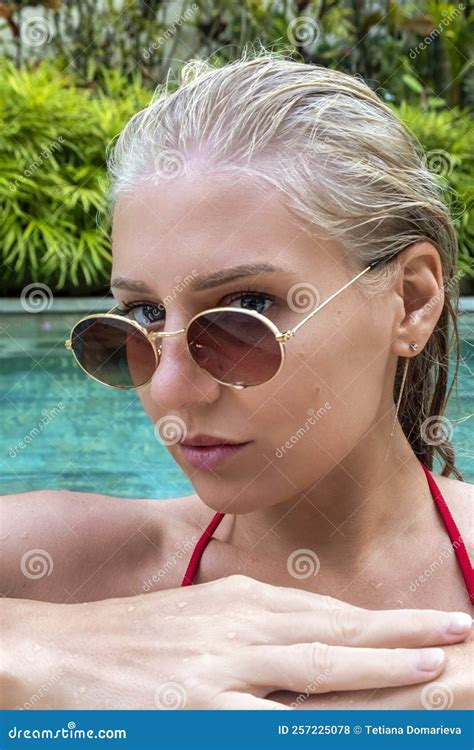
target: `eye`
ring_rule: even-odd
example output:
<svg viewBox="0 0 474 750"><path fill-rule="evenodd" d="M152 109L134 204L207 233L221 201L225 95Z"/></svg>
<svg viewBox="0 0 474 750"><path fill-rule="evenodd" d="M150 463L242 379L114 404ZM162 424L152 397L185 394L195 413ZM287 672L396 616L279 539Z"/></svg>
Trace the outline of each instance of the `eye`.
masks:
<svg viewBox="0 0 474 750"><path fill-rule="evenodd" d="M234 301L239 303L237 306L243 309L253 310L254 311L262 314L266 313L269 308L274 301L274 298L267 294L258 292L246 291L230 295L223 300L222 304L225 306L233 306Z"/></svg>
<svg viewBox="0 0 474 750"><path fill-rule="evenodd" d="M119 308L119 312L129 317L140 325L146 327L162 323L165 319L165 307L161 304L142 302L133 302L129 303L125 303Z"/></svg>

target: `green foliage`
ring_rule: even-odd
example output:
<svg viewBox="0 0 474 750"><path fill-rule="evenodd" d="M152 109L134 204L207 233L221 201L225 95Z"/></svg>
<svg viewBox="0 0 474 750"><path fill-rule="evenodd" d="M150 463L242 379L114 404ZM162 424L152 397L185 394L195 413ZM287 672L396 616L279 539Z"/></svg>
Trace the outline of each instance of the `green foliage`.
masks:
<svg viewBox="0 0 474 750"><path fill-rule="evenodd" d="M11 63L5 62L0 80L0 201L2 220L0 226L0 243L2 263L1 284L3 291L22 288L27 282L40 281L58 290L99 288L107 280L111 261L108 219L106 202L105 151L107 145L133 113L144 107L151 95L138 81L126 84L119 73L109 72L106 77L107 88L81 88L74 77L59 72L51 63L45 62L32 70L24 68L17 70Z"/></svg>
<svg viewBox="0 0 474 750"><path fill-rule="evenodd" d="M444 190L444 196L449 206L457 231L459 246L459 266L465 273L467 278L474 279L474 218L473 214L474 198L474 131L472 127L472 120L468 112L456 108L439 110L440 101L436 99L431 107L421 108L403 102L398 108L394 108L408 129L423 148L427 165L438 176L438 180Z"/></svg>
<svg viewBox="0 0 474 750"><path fill-rule="evenodd" d="M61 72L56 65L46 60L32 69L21 67L18 71L13 64L5 61L0 82L0 204L2 220L0 224L1 290L11 293L34 281L46 283L55 291L87 293L103 290L108 281L111 265L109 211L106 201L105 149L133 114L145 106L150 100L150 89L137 77L125 77L120 71L103 68L95 71L95 83L84 86L82 77ZM456 107L449 109L443 99L429 96L426 108L404 102L394 108L426 152L429 166L438 173L458 230L460 249L460 265L470 278L474 278L473 265L473 132L469 113Z"/></svg>

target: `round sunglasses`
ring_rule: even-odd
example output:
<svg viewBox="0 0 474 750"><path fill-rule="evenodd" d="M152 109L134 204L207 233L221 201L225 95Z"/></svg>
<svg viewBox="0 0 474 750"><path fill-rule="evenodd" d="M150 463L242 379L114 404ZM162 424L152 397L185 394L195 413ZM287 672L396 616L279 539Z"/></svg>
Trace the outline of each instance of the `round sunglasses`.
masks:
<svg viewBox="0 0 474 750"><path fill-rule="evenodd" d="M261 385L270 381L278 375L285 361L285 343L309 320L327 304L367 272L381 263L391 260L399 251L388 258L373 261L362 271L313 310L292 329L280 331L271 320L256 311L226 307L213 308L200 312L190 320L186 327L174 332L151 331L130 318L125 317L126 313L116 314L117 305L106 313L90 315L79 320L73 327L65 345L73 354L77 362L87 375L101 384L120 390L139 389L150 382L161 359L161 339L185 334L188 352L196 364L221 384L238 389Z"/></svg>

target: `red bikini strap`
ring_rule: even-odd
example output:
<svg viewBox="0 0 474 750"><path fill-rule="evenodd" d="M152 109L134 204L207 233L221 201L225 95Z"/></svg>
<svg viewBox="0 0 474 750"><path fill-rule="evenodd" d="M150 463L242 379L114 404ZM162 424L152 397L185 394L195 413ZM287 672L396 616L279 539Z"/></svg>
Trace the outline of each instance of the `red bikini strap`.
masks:
<svg viewBox="0 0 474 750"><path fill-rule="evenodd" d="M187 586L192 584L202 555L208 544L214 532L217 528L225 514L217 512L214 516L208 526L199 539L194 549L183 579L181 586Z"/></svg>
<svg viewBox="0 0 474 750"><path fill-rule="evenodd" d="M472 566L462 537L448 507L433 477L426 466L420 461L424 471L435 503L445 525L457 558L472 603L474 604L474 570Z"/></svg>
<svg viewBox="0 0 474 750"><path fill-rule="evenodd" d="M433 499L446 528L457 558L472 603L474 604L474 570L471 564L464 542L457 526L443 497L433 477L427 467L420 461L422 467L426 476ZM187 586L192 584L204 551L225 514L221 513L216 513L196 544L182 582L181 586Z"/></svg>

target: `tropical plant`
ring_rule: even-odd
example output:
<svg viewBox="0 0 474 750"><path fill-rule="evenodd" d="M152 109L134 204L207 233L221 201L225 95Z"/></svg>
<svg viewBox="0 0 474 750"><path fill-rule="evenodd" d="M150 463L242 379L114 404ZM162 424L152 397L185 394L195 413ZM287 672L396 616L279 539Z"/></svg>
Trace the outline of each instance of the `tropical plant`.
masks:
<svg viewBox="0 0 474 750"><path fill-rule="evenodd" d="M1 286L3 290L17 288L30 281L41 281L57 289L90 289L99 287L107 277L111 262L104 163L106 146L133 113L145 106L150 97L149 91L137 80L126 85L119 73L107 72L104 77L107 87L94 90L79 87L77 77L62 74L48 61L31 70L24 68L17 70L10 62L4 62L0 86L0 200L2 219L0 226L0 250L2 261Z"/></svg>
<svg viewBox="0 0 474 750"><path fill-rule="evenodd" d="M396 110L408 129L423 148L427 165L438 177L439 183L444 189L444 196L449 205L457 231L459 244L459 264L467 278L474 279L474 154L474 132L472 126L472 120L468 112L455 107L451 109L439 109L439 100L435 100L432 107L420 108L403 102Z"/></svg>
<svg viewBox="0 0 474 750"><path fill-rule="evenodd" d="M150 101L150 91L138 76L130 80L119 71L103 68L97 69L95 85L81 86L83 79L79 74L66 74L51 62L46 60L32 69L24 67L17 69L12 62L4 61L0 84L0 203L2 219L0 226L1 289L10 293L33 281L45 283L58 292L90 293L102 290L107 283L111 268L109 209L106 199L105 151L107 146L129 118ZM458 108L448 109L444 100L430 96L424 108L404 102L394 108L426 153L427 164L438 176L450 205L459 235L460 265L468 277L474 278L473 217L473 135L469 113Z"/></svg>

